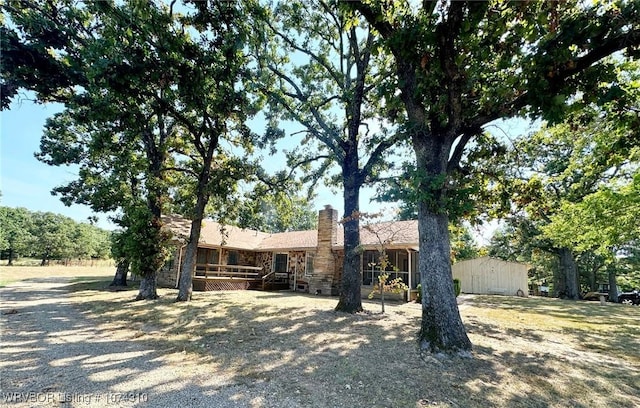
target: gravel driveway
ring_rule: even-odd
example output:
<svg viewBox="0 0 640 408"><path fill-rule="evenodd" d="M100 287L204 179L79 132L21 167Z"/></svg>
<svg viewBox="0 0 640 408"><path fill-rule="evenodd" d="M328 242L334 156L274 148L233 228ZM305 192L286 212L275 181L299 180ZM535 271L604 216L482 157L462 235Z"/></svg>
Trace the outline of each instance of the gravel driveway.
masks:
<svg viewBox="0 0 640 408"><path fill-rule="evenodd" d="M214 372L205 364L185 360L181 352L156 349L152 343L130 341L130 331L95 326L93 321L82 314L69 299L65 287L71 284L71 279L57 277L30 279L14 283L0 289L1 308L0 325L0 406L17 407L131 407L135 406L168 407L238 407L297 406L291 401L273 401L267 389L260 385L234 384L229 379Z"/></svg>

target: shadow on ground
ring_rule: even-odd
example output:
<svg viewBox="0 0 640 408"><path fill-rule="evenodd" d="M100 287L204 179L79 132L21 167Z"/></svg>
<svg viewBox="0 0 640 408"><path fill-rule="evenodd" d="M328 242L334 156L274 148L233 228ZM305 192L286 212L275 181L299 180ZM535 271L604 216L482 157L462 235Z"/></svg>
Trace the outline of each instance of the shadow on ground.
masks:
<svg viewBox="0 0 640 408"><path fill-rule="evenodd" d="M352 315L331 311L336 299L319 301L317 297L285 292L245 292L239 302L236 293L222 292L195 293L191 303L174 303L175 291L169 291L159 300L151 302L131 302L136 292L116 293L107 300L103 297L105 286L95 282L64 282L42 278L1 290L3 303L19 312L2 316L3 325L8 329L2 340L2 371L13 373L2 378L2 392L47 392L73 394L133 393L147 396L147 401L121 401L119 406L183 406L328 407L498 406L503 407L595 406L572 400L565 384L552 381L561 374L546 354L530 354L483 346L476 347L473 359L420 358L415 343L419 309L412 305L398 305L388 314L367 313ZM490 323L470 320L469 333L509 343L514 337L531 342L543 341L539 334L526 330L504 330ZM637 376L621 376L617 393L628 392L611 398L615 406L632 406L628 395L639 396ZM82 290L82 303L68 299L67 292ZM589 372L592 368L586 362L570 362L577 369ZM605 392L597 381L588 386L596 392ZM614 375L613 369L605 368L603 375ZM370 305L370 309L379 310L377 305Z"/></svg>

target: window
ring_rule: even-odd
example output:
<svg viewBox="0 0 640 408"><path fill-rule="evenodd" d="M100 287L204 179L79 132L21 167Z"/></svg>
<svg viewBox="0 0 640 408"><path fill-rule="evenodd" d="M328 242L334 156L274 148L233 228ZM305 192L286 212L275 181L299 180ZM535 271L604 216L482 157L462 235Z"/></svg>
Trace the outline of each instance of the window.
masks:
<svg viewBox="0 0 640 408"><path fill-rule="evenodd" d="M275 254L274 261L274 272L279 273L288 272L288 254Z"/></svg>
<svg viewBox="0 0 640 408"><path fill-rule="evenodd" d="M206 264L207 262L207 249L203 248L198 248L197 251L197 258L196 263L199 264Z"/></svg>
<svg viewBox="0 0 640 408"><path fill-rule="evenodd" d="M314 267L314 263L315 253L311 252L307 252L306 255L305 276L310 277L308 276L313 276Z"/></svg>
<svg viewBox="0 0 640 408"><path fill-rule="evenodd" d="M373 284L377 279L378 274L379 275L379 251L365 251L363 255L363 265L362 284L369 286Z"/></svg>
<svg viewBox="0 0 640 408"><path fill-rule="evenodd" d="M196 263L201 265L210 264L218 264L219 257L219 253L218 249L198 248L197 252L197 256Z"/></svg>
<svg viewBox="0 0 640 408"><path fill-rule="evenodd" d="M239 260L239 256L238 251L229 251L228 254L227 264L230 265L238 265Z"/></svg>
<svg viewBox="0 0 640 408"><path fill-rule="evenodd" d="M208 252L208 263L211 264L218 264L219 262L219 253L218 249L209 249Z"/></svg>

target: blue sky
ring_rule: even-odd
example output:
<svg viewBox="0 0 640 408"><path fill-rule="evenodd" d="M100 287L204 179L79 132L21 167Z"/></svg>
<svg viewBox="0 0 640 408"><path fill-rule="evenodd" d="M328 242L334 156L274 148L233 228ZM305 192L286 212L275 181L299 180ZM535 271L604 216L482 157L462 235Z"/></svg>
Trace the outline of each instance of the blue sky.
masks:
<svg viewBox="0 0 640 408"><path fill-rule="evenodd" d="M108 229L114 228L105 214L95 214L89 207L82 205L74 205L67 207L55 196L51 195L51 189L75 179L77 174L74 168L49 166L37 160L33 154L39 150L40 139L46 119L62 109L60 105L39 105L25 99L13 103L9 110L0 113L0 188L1 194L0 205L12 207L24 207L32 211L48 211L65 215L79 221L87 221L88 217L96 215L99 219L98 226ZM343 215L343 201L341 191L334 190L321 186L316 199L313 204L319 210L326 204L330 204ZM502 121L487 129L510 139L522 133L530 130L525 121ZM370 203L374 191L371 187L362 190L360 207L364 211L375 212L383 210L388 214L387 219L394 215L394 207L389 204ZM496 227L495 223L475 232L476 238L482 243L486 243L489 236ZM277 170L277 163L284 165L284 161L268 157L264 160L271 170ZM261 132L264 128L264 122L257 121L254 131Z"/></svg>
<svg viewBox="0 0 640 408"><path fill-rule="evenodd" d="M50 166L39 161L35 158L34 153L39 150L40 139L46 119L62 109L60 105L38 105L26 99L21 99L13 102L9 110L0 112L0 190L2 194L0 201L1 205L11 207L24 207L32 211L54 212L68 216L78 221L87 221L88 216L97 215L99 219L98 226L110 229L114 228L103 214L94 214L89 207L81 205L74 205L67 207L55 196L51 196L51 190L55 187L75 179L77 173L72 168Z"/></svg>
<svg viewBox="0 0 640 408"><path fill-rule="evenodd" d="M11 207L24 207L32 211L47 211L66 215L78 221L87 221L88 217L96 215L99 219L98 226L109 229L114 228L105 214L95 214L89 207L82 205L65 206L57 196L50 195L54 187L66 184L76 178L77 172L75 168L50 166L37 160L33 154L39 150L40 140L47 118L62 110L62 106L54 104L44 105L36 104L24 98L14 102L9 110L0 112L0 190L3 194L0 198L0 205ZM342 214L343 208L341 191L335 192L328 188L322 186L318 191L318 196L313 204L319 210L326 204L330 204ZM361 208L370 211L378 211L382 208L392 208L388 205L384 206L369 202L374 189L365 189L361 195ZM267 157L265 161L272 165L280 162L284 165L284 161ZM264 123L260 123L254 130L258 133L264 129Z"/></svg>

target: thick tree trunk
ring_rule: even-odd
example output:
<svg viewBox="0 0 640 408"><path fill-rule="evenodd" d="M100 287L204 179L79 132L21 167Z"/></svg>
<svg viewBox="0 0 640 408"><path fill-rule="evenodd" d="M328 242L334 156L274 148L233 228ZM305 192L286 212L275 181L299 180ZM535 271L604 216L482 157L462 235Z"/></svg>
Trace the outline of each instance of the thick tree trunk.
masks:
<svg viewBox="0 0 640 408"><path fill-rule="evenodd" d="M363 311L361 295L362 273L362 264L360 242L360 224L359 197L360 189L371 170L360 169L359 136L362 114L362 106L365 101L365 86L371 49L369 40L368 45L361 54L352 49L348 52L360 54L356 58L356 68L357 76L351 100L347 106L345 113L348 120L347 128L348 138L344 144L344 158L341 164L344 193L344 217L343 221L344 235L344 256L340 298L336 310L351 313L355 313ZM374 162L379 159L373 154L369 160Z"/></svg>
<svg viewBox="0 0 640 408"><path fill-rule="evenodd" d="M143 256L144 262L141 266L140 274L141 280L138 294L135 300L153 300L158 298L157 291L157 276L158 272L164 263L162 236L162 223L160 217L160 206L150 205L153 212L151 223L147 232L142 239L147 240ZM158 199L157 204L161 203Z"/></svg>
<svg viewBox="0 0 640 408"><path fill-rule="evenodd" d="M442 352L467 354L471 350L472 346L466 332L460 316L453 285L450 255L450 246L448 228L448 217L444 214L436 214L429 211L423 203L419 208L419 233L420 237L419 248L419 269L421 278L422 298L422 320L419 335L419 343L421 350L436 353Z"/></svg>
<svg viewBox="0 0 640 408"><path fill-rule="evenodd" d="M157 299L157 275L164 263L163 239L161 215L161 194L150 194L146 202L151 215L145 230L141 232L140 244L141 244L139 257L141 257L139 274L141 278L139 290L136 300L140 300L144 299L149 300Z"/></svg>
<svg viewBox="0 0 640 408"><path fill-rule="evenodd" d="M139 292L135 300L154 300L158 298L157 291L157 273L154 273L147 276L142 276L140 283Z"/></svg>
<svg viewBox="0 0 640 408"><path fill-rule="evenodd" d="M147 208L150 214L149 224L144 234L142 256L143 262L140 268L141 281L139 291L136 300L146 299L150 300L157 299L157 275L165 261L164 256L162 222L161 218L163 199L167 193L162 169L166 158L166 132L162 115L158 115L159 131L159 139L157 143L153 132L147 130L143 135L147 158L149 160L147 185L148 191L146 199Z"/></svg>
<svg viewBox="0 0 640 408"><path fill-rule="evenodd" d="M571 250L567 248L561 248L559 251L561 276L562 274L565 278L565 298L571 300L578 300L580 296L578 288L578 282L577 269L574 256Z"/></svg>
<svg viewBox="0 0 640 408"><path fill-rule="evenodd" d="M8 255L8 261L7 266L13 266L13 262L14 254L13 248L9 248Z"/></svg>
<svg viewBox="0 0 640 408"><path fill-rule="evenodd" d="M559 252L557 252L558 257L557 260L557 265L553 272L553 297L562 298L566 297L566 276L563 271L561 267Z"/></svg>
<svg viewBox="0 0 640 408"><path fill-rule="evenodd" d="M206 153L202 157L203 163L198 178L198 183L196 187L196 203L191 224L189 240L186 247L184 259L179 280L179 292L176 301L191 301L193 289L192 275L195 268L198 245L204 216L205 209L208 203L210 195L208 187L212 177L211 168L214 153L218 144L218 139L216 135L215 137L208 141Z"/></svg>
<svg viewBox="0 0 640 408"><path fill-rule="evenodd" d="M361 278L362 264L360 244L359 195L360 184L355 180L356 174L343 170L343 174L351 175L344 180L344 208L345 210L343 222L344 234L344 257L340 296L339 303L334 310L350 313L355 313L363 311L361 295Z"/></svg>
<svg viewBox="0 0 640 408"><path fill-rule="evenodd" d="M114 278L109 286L127 286L127 277L129 266L129 261L125 259L118 262Z"/></svg>
<svg viewBox="0 0 640 408"><path fill-rule="evenodd" d="M443 135L432 135L417 133L412 137L418 171L423 173L419 182L420 195L418 202L419 256L419 268L422 292L422 321L418 339L421 350L433 353L449 353L468 356L473 347L467 335L459 313L452 279L450 241L446 205L447 170L450 147L449 139Z"/></svg>
<svg viewBox="0 0 640 408"><path fill-rule="evenodd" d="M192 220L189 240L185 250L184 260L181 266L181 271L179 281L179 292L176 301L190 301L192 297L193 285L192 278L195 268L198 245L203 220L204 204L196 217Z"/></svg>
<svg viewBox="0 0 640 408"><path fill-rule="evenodd" d="M609 264L607 270L608 274L609 292L609 300L612 302L618 302L618 293L616 277L616 269L614 264Z"/></svg>
<svg viewBox="0 0 640 408"><path fill-rule="evenodd" d="M589 285L590 291L597 291L598 287L597 278L597 270L599 269L594 268L590 268L589 273Z"/></svg>
<svg viewBox="0 0 640 408"><path fill-rule="evenodd" d="M181 266L178 285L179 289L178 295L175 301L189 301L192 299L193 283L193 272L195 267L197 252L197 245L199 238L201 226L200 228L195 226L196 220L192 220L189 240L185 250L183 262ZM193 238L197 232L197 237L195 242ZM203 220L200 220L200 225ZM194 231L197 228L198 231Z"/></svg>

